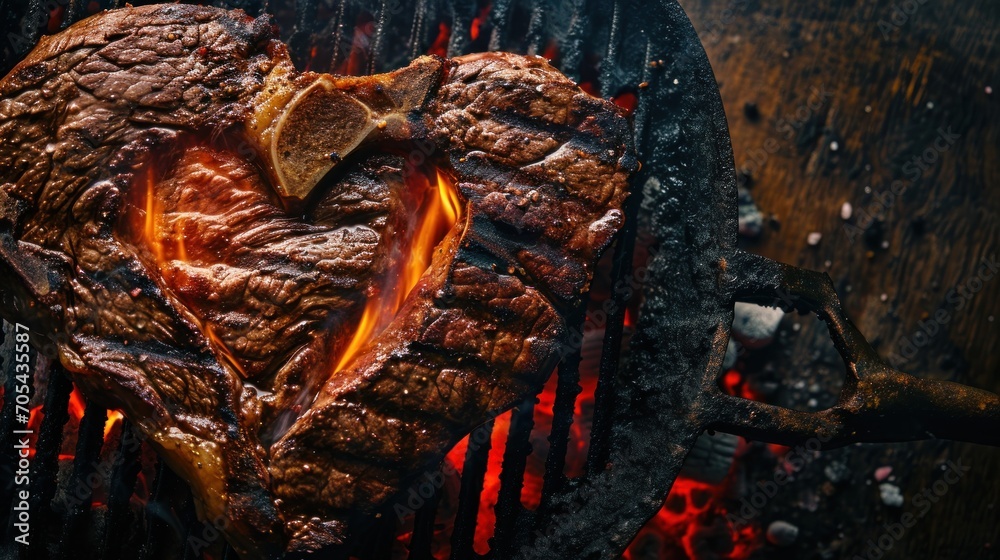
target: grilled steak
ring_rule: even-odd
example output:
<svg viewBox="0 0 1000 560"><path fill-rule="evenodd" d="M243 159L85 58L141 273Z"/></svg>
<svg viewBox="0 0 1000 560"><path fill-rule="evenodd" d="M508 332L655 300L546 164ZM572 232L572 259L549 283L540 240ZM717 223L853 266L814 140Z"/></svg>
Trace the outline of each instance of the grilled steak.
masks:
<svg viewBox="0 0 1000 560"><path fill-rule="evenodd" d="M307 552L346 540L348 518L384 503L491 413L505 409L537 388L557 361L566 333L565 316L588 286L596 260L620 226L628 176L636 169L627 122L613 105L585 94L541 59L496 53L445 60L425 56L393 73L356 79L296 71L267 20L206 7L167 5L108 11L45 40L0 83L0 309L5 317L30 325L37 341L47 338L88 398L125 411L173 469L191 484L202 518L226 520L226 536L244 557L271 557L285 549ZM463 217L437 248L433 262L388 327L344 368L333 368L365 304L399 267L398 243L412 233L408 217L423 194L410 153L429 144L432 165L455 180L464 204Z"/></svg>
<svg viewBox="0 0 1000 560"><path fill-rule="evenodd" d="M608 103L591 97L541 59L493 53L458 58L427 112L433 122L433 137L444 149L466 204L464 217L438 248L435 260L394 321L348 369L334 374L312 407L272 449L270 465L275 495L281 499L294 548L311 549L339 539L346 514L383 502L428 464L439 461L450 447L493 412L507 409L539 387L558 360L566 331L564 316L588 287L595 261L620 226L628 174L633 170L626 122Z"/></svg>

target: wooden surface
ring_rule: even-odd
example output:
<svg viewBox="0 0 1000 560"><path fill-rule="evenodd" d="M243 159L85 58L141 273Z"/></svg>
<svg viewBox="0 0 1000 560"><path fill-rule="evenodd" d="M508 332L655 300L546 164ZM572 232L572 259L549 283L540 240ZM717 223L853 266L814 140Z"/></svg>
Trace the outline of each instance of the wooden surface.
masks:
<svg viewBox="0 0 1000 560"><path fill-rule="evenodd" d="M957 1L931 0L801 2L794 0L681 0L704 42L717 77L728 116L737 167L749 171L751 192L764 215L774 217L759 240L746 248L784 262L829 272L851 317L885 357L895 354L900 369L918 376L948 379L999 392L1000 273L983 267L984 260L996 263L1000 233L1000 4L994 0ZM858 446L823 453L769 502L761 520L787 519L801 527L798 543L787 549L768 548L761 553L768 558L867 558L868 539L877 540L904 512L927 513L893 543L883 559L996 558L1000 551L1000 449L937 441L903 444ZM784 387L809 374L817 356L812 347L824 333L807 320L800 331L783 335ZM948 458L972 469L928 508L917 496L943 476L938 464ZM880 499L874 469L889 465L905 500L902 508L887 507ZM822 471L831 462L847 464L850 475L835 485ZM930 332L935 314L949 320L930 336L920 335L923 323ZM846 222L839 217L844 201L853 205L853 218ZM806 244L810 232L823 234L818 246ZM981 269L993 279L976 280Z"/></svg>

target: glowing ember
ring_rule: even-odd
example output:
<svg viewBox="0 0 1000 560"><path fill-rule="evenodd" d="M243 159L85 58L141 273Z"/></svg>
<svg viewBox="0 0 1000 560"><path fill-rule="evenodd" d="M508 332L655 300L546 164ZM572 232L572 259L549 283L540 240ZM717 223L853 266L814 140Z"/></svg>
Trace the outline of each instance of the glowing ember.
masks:
<svg viewBox="0 0 1000 560"><path fill-rule="evenodd" d="M451 33L449 25L443 22L439 24L438 33L433 43L427 52L431 54L443 57L447 56L447 48Z"/></svg>
<svg viewBox="0 0 1000 560"><path fill-rule="evenodd" d="M579 84L581 89L590 95L597 97L600 97L600 93L598 89L594 83L589 81L584 81Z"/></svg>
<svg viewBox="0 0 1000 560"><path fill-rule="evenodd" d="M650 558L677 560L745 560L761 545L763 533L757 524L734 528L725 516L734 503L731 475L717 485L682 477L676 480L661 510L642 530L623 556L627 559ZM585 332L580 369L581 393L577 399L564 472L571 477L583 476L604 330L594 326ZM480 554L488 553L495 526L495 508L500 486L499 478L511 419L511 411L496 418L477 518L474 548ZM533 450L526 463L521 500L526 509L535 509L540 501L548 434L551 427L558 378L554 374L540 393L534 411L534 424L531 436ZM750 394L742 374L735 370L722 377L723 389L746 396ZM469 438L464 438L445 458L460 474ZM436 558L446 558L447 536L443 530L441 535L435 533L434 548ZM625 323L633 325L635 313L629 309ZM410 534L407 530L405 539L402 543L408 542Z"/></svg>
<svg viewBox="0 0 1000 560"><path fill-rule="evenodd" d="M555 61L559 54L558 44L554 41L550 41L544 50L542 56L550 62Z"/></svg>
<svg viewBox="0 0 1000 560"><path fill-rule="evenodd" d="M625 558L630 560L639 556L648 558L734 560L747 559L760 541L758 529L749 525L738 529L731 526L725 517L725 482L720 485L712 485L679 476L675 481L663 508L643 529L625 554Z"/></svg>
<svg viewBox="0 0 1000 560"><path fill-rule="evenodd" d="M46 28L47 33L52 34L58 32L61 24L62 24L65 14L65 8L61 5L57 5L50 10Z"/></svg>
<svg viewBox="0 0 1000 560"><path fill-rule="evenodd" d="M69 400L68 408L71 418L75 419L78 424L81 421L84 415L86 408L86 403L82 394L74 384Z"/></svg>
<svg viewBox="0 0 1000 560"><path fill-rule="evenodd" d="M612 102L623 109L624 109L627 115L632 116L638 104L638 98L635 93L629 92L624 92L612 98Z"/></svg>
<svg viewBox="0 0 1000 560"><path fill-rule="evenodd" d="M752 390L747 383L745 378L742 373L734 369L730 369L721 377L721 388L728 394L741 397L750 400L761 400L761 397Z"/></svg>
<svg viewBox="0 0 1000 560"><path fill-rule="evenodd" d="M363 75L367 67L369 49L374 31L374 23L371 15L363 11L358 17L355 24L348 56L344 59L342 63L334 68L333 73L335 74L356 76Z"/></svg>
<svg viewBox="0 0 1000 560"><path fill-rule="evenodd" d="M629 328L634 326L635 321L634 320L634 315L631 309L626 309L624 317L624 324L625 328Z"/></svg>
<svg viewBox="0 0 1000 560"><path fill-rule="evenodd" d="M489 550L489 540L493 535L496 521L494 509L498 499L500 485L499 474L501 470L503 456L506 448L506 442L511 420L512 411L508 411L495 419L490 452L488 457L487 470L480 499L479 510L474 542L474 550L481 554L486 554Z"/></svg>
<svg viewBox="0 0 1000 560"><path fill-rule="evenodd" d="M472 22L470 28L470 38L474 41L478 39L481 33L482 26L486 21L491 10L493 4L486 4L479 12Z"/></svg>
<svg viewBox="0 0 1000 560"><path fill-rule="evenodd" d="M69 397L67 408L72 424L79 425L86 411L87 403L79 388L74 385ZM107 444L114 428L116 424L118 424L124 419L124 415L120 410L107 410L107 417L104 428L103 433L105 444ZM60 459L67 458L71 460L73 455L60 455Z"/></svg>
<svg viewBox="0 0 1000 560"><path fill-rule="evenodd" d="M31 409L29 413L29 418L27 426L27 429L35 433L39 431L44 414L42 410L42 406L38 405Z"/></svg>
<svg viewBox="0 0 1000 560"><path fill-rule="evenodd" d="M307 71L311 70L313 65L316 61L318 53L317 46L313 45L310 50L309 57L306 63L305 70Z"/></svg>

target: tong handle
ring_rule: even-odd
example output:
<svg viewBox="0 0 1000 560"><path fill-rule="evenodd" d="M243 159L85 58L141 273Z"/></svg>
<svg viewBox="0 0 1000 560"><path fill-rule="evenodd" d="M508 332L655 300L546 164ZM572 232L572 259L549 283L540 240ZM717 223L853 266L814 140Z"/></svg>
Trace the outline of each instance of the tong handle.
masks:
<svg viewBox="0 0 1000 560"><path fill-rule="evenodd" d="M795 267L740 251L727 263L734 273L734 300L752 302L815 313L828 325L834 345L847 365L847 377L838 403L832 408L817 412L800 412L723 393L714 378L703 387L712 394L707 409L707 427L773 443L794 444L815 436L827 448L862 442L879 442L942 438L1000 446L1000 397L993 393L951 382L921 379L895 370L882 360L844 312L831 280L826 274Z"/></svg>

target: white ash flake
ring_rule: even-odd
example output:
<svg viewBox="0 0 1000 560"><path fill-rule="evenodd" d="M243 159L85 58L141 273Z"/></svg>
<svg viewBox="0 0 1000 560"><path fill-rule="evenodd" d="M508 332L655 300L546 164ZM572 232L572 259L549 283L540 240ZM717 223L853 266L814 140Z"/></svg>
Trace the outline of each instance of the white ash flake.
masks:
<svg viewBox="0 0 1000 560"><path fill-rule="evenodd" d="M850 219L853 214L853 208L850 202L844 202L841 207L840 211L840 215L841 219L845 221Z"/></svg>
<svg viewBox="0 0 1000 560"><path fill-rule="evenodd" d="M734 309L734 317L732 329L733 336L748 348L760 348L766 346L772 342L785 312L778 308L760 306L752 303L736 302Z"/></svg>
<svg viewBox="0 0 1000 560"><path fill-rule="evenodd" d="M890 483L883 483L879 485L879 490L880 496L884 504L891 507L903 507L904 499L899 487Z"/></svg>
<svg viewBox="0 0 1000 560"><path fill-rule="evenodd" d="M766 535L767 541L776 546L788 546L792 544L796 541L799 534L799 529L797 526L782 520L778 520L771 523L767 528Z"/></svg>

